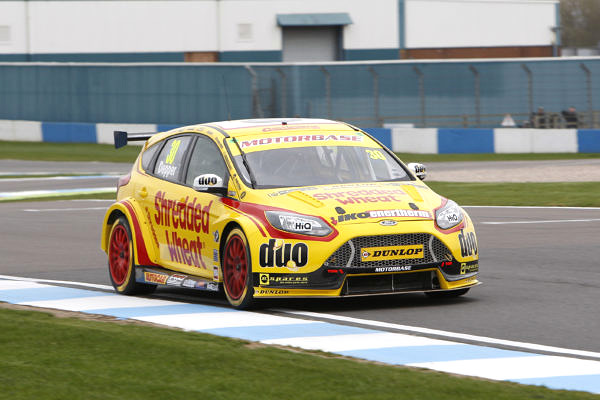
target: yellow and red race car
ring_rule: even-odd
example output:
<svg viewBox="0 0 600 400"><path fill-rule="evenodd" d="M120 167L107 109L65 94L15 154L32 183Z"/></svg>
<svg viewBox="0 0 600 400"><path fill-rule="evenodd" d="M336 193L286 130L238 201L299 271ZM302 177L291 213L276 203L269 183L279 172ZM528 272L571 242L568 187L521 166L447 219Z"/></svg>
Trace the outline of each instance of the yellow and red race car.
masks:
<svg viewBox="0 0 600 400"><path fill-rule="evenodd" d="M421 164L405 166L395 155L367 133L346 123L314 119L256 119L218 122L185 127L158 134L132 134L115 131L115 146L120 147L132 140L146 141L130 173L119 181L117 200L107 211L102 227L101 248L107 253L110 278L116 291L123 294L149 293L158 285L216 291L222 288L230 304L237 308L249 308L257 298L280 297L326 297L421 292L435 296L459 296L478 284L478 248L473 224L467 213L455 203L436 194L422 182L426 172Z"/></svg>

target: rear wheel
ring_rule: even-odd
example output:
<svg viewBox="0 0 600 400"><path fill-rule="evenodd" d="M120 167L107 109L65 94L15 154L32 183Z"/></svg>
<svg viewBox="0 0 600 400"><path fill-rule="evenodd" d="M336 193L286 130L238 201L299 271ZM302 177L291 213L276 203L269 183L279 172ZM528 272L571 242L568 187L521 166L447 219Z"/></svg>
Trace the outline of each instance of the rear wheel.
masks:
<svg viewBox="0 0 600 400"><path fill-rule="evenodd" d="M470 288L465 288L463 289L462 289L447 291L425 292L426 295L432 298L453 298L461 296L465 294L469 291Z"/></svg>
<svg viewBox="0 0 600 400"><path fill-rule="evenodd" d="M110 232L108 247L108 262L109 274L112 285L118 293L128 295L150 293L156 289L156 285L150 285L136 282L135 278L134 255L134 245L130 228L127 219L122 216L114 222Z"/></svg>
<svg viewBox="0 0 600 400"><path fill-rule="evenodd" d="M253 286L250 251L247 240L242 230L238 228L234 228L228 235L226 240L222 257L223 286L228 302L234 307L240 309L248 309L253 303L253 296L254 290Z"/></svg>

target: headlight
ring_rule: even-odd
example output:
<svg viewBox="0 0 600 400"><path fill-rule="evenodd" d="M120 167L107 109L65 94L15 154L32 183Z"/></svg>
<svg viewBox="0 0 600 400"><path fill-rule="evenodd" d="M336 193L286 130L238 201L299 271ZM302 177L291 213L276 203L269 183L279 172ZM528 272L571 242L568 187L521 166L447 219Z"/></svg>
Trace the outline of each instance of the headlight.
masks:
<svg viewBox="0 0 600 400"><path fill-rule="evenodd" d="M464 220L464 216L458 204L451 200L448 200L444 206L440 208L435 211L436 222L438 226L442 229L449 229L459 224Z"/></svg>
<svg viewBox="0 0 600 400"><path fill-rule="evenodd" d="M322 220L316 217L301 215L288 212L270 211L266 211L266 216L270 224L274 227L280 230L294 233L315 236L326 236L332 232L332 229Z"/></svg>

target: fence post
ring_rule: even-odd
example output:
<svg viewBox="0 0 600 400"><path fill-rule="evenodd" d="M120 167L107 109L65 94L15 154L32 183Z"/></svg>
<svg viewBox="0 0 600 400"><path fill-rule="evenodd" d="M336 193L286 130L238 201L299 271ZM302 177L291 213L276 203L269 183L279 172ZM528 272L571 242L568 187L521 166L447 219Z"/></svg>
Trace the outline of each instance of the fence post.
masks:
<svg viewBox="0 0 600 400"><path fill-rule="evenodd" d="M424 75L420 69L416 66L413 66L413 69L416 74L418 78L419 95L420 99L420 105L421 123L422 127L426 127L425 103L424 77Z"/></svg>
<svg viewBox="0 0 600 400"><path fill-rule="evenodd" d="M255 118L257 117L262 118L265 117L260 104L260 100L258 88L258 77L256 73L251 66L245 64L245 68L249 73L251 77L252 97L252 101L253 117Z"/></svg>
<svg viewBox="0 0 600 400"><path fill-rule="evenodd" d="M276 70L279 74L281 79L281 92L280 96L281 96L280 102L281 106L281 113L280 117L286 117L287 109L287 77L286 75L281 68L276 68Z"/></svg>
<svg viewBox="0 0 600 400"><path fill-rule="evenodd" d="M525 64L521 64L522 69L526 72L528 80L528 99L529 115L531 116L533 113L533 78L531 70Z"/></svg>
<svg viewBox="0 0 600 400"><path fill-rule="evenodd" d="M375 118L377 126L383 127L383 121L380 115L379 104L379 75L373 67L369 66L368 69L371 74L372 74L373 78L373 88L374 106Z"/></svg>
<svg viewBox="0 0 600 400"><path fill-rule="evenodd" d="M595 128L595 121L593 109L592 90L592 81L591 72L587 66L581 62L580 67L586 75L587 98L588 112L588 117L589 123L588 128Z"/></svg>
<svg viewBox="0 0 600 400"><path fill-rule="evenodd" d="M329 71L323 66L321 66L320 69L323 73L325 78L325 92L327 107L327 113L328 119L332 119L332 114L331 93L331 77Z"/></svg>
<svg viewBox="0 0 600 400"><path fill-rule="evenodd" d="M474 80L475 102L476 124L479 129L481 127L480 96L480 75L478 70L473 66L469 64L469 69L474 75Z"/></svg>

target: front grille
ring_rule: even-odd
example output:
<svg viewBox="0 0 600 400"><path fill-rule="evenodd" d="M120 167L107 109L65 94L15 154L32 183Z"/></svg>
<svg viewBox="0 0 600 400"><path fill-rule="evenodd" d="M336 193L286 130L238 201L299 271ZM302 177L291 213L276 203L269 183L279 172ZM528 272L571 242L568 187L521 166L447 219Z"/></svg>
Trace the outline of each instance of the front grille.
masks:
<svg viewBox="0 0 600 400"><path fill-rule="evenodd" d="M345 243L330 256L325 263L325 266L334 266L350 268L366 268L390 266L416 265L425 264L447 260L451 255L450 251L439 239L432 235L427 233L413 233L407 234L367 236L359 237L352 239ZM417 245L422 243L425 257L421 258L402 259L371 261L362 261L361 256L361 248Z"/></svg>
<svg viewBox="0 0 600 400"><path fill-rule="evenodd" d="M406 292L428 290L432 290L432 276L431 272L425 271L416 273L400 274L371 275L363 276L348 276L342 292L343 295L353 295L366 294L385 293Z"/></svg>

